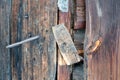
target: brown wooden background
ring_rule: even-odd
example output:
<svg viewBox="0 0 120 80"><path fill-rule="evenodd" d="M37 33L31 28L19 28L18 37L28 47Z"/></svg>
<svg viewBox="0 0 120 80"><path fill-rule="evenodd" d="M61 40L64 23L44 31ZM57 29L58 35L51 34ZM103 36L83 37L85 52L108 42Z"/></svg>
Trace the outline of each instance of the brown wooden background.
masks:
<svg viewBox="0 0 120 80"><path fill-rule="evenodd" d="M85 73L86 75L85 80L120 80L120 0L86 0L86 18L87 22L86 29L85 46L84 44L85 52ZM101 41L101 45L95 50L97 51L89 52L88 51L89 49L93 47L97 39ZM90 46L89 48L87 47Z"/></svg>
<svg viewBox="0 0 120 80"><path fill-rule="evenodd" d="M69 1L69 11L67 12L62 12L58 10L57 4L57 0L0 0L0 80L83 80L83 63L81 62L77 64L69 66L67 66L62 57L59 51L54 38L52 31L52 26L54 26L60 23L64 23L70 32L72 36L78 50L83 48L84 33L85 33L84 29L79 29L75 30L73 29L75 20L75 9L76 1L70 0ZM37 35L41 37L38 39L10 49L6 49L6 46L9 44L15 43L28 38Z"/></svg>
<svg viewBox="0 0 120 80"><path fill-rule="evenodd" d="M85 3L81 6L78 5L78 3L85 0L69 0L69 12L62 12L58 10L57 4L57 0L0 0L0 80L120 80L120 24L120 0L86 0L86 26L86 30L82 28L85 27L85 20L82 18L85 18L85 7L84 9ZM84 56L84 60L85 66L82 62L69 66L67 66L62 57L60 53L52 32L52 27L60 23L64 23L69 31L72 37L78 52L83 48L83 43L85 52ZM26 39L39 34L40 38L38 39L10 49L6 49L7 45ZM89 52L96 46L95 43L99 39L101 44L94 52ZM80 29L77 25L81 25ZM80 12L83 15L79 15ZM85 42L84 39L84 34L85 36ZM79 54L82 55L84 54Z"/></svg>

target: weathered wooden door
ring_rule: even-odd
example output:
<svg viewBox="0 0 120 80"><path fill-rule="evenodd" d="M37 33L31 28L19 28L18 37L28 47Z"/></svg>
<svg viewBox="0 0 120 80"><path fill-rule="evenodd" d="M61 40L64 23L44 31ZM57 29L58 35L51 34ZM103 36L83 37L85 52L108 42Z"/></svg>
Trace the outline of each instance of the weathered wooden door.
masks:
<svg viewBox="0 0 120 80"><path fill-rule="evenodd" d="M39 35L40 37L40 38L31 42L15 47L11 49L11 60L12 76L12 80L55 80L56 68L56 42L53 35L52 30L52 26L56 25L57 23L57 1L55 0L23 0L15 1L17 0L12 0L12 9L11 32L11 43L15 43L33 36Z"/></svg>
<svg viewBox="0 0 120 80"><path fill-rule="evenodd" d="M81 15L79 15L79 8L76 8L78 13L78 17L74 22L75 13L75 9L74 9L77 1L69 0L69 8L68 12L61 12L58 8L57 1L59 0L0 0L0 80L82 80L81 75L83 76L83 69L81 69L80 65L82 65L81 63L69 66L67 66L56 45L56 42L53 35L52 30L52 26L54 26L61 23L64 23L67 28L68 28L69 32L73 34L74 36L75 45L77 45L77 49L79 49L82 41L78 34L77 35L78 31L84 35L84 30L75 30L76 29L78 29L78 25L76 28L74 25L78 24L77 19L79 22ZM120 78L120 68L119 70L120 64L120 21L120 1L118 0L86 0L86 16L87 22L86 31L86 35L84 43L85 55L84 59L85 65L85 80L119 80ZM11 49L6 49L6 46L9 44L18 42L36 35L40 35L40 38L31 42L15 47ZM84 19L81 19L84 21L81 23L85 23ZM72 29L70 27L74 27L74 30ZM81 40L79 41L77 38Z"/></svg>
<svg viewBox="0 0 120 80"><path fill-rule="evenodd" d="M69 80L73 79L78 80L83 79L83 64L81 63L75 64L78 66L72 66L74 65L69 66L66 64L58 49L57 45L56 47L56 42L54 38L52 30L52 26L54 26L58 24L64 23L68 30L72 33L72 30L74 17L73 18L74 11L73 9L75 5L73 0L69 0L68 3L69 4L65 7L68 7L68 12L63 12L58 9L58 0L0 0L0 80ZM41 36L40 37L39 39L14 47L10 49L7 49L6 46L13 43L16 43L23 40L24 40L37 35ZM80 37L76 36L77 33L75 33L75 37L74 41L75 40ZM78 49L78 51L81 46L78 44L77 49ZM84 37L82 37L81 43L82 40L83 42ZM76 44L79 43L79 41L76 41ZM80 74L77 73L81 72L80 73Z"/></svg>
<svg viewBox="0 0 120 80"><path fill-rule="evenodd" d="M19 1L13 0L0 0L0 80L55 80L56 76L56 43L54 39L54 37L52 33L52 26L56 25L57 23L57 0L35 0L37 1L31 0L17 0ZM37 40L33 41L29 43L18 46L11 49L6 49L6 47L8 44L15 43L33 36L35 36L38 35L41 37Z"/></svg>
<svg viewBox="0 0 120 80"><path fill-rule="evenodd" d="M84 47L85 51L85 63L86 75L85 80L120 80L120 0L86 0L87 12L87 20L86 18L87 22L86 30L85 45Z"/></svg>

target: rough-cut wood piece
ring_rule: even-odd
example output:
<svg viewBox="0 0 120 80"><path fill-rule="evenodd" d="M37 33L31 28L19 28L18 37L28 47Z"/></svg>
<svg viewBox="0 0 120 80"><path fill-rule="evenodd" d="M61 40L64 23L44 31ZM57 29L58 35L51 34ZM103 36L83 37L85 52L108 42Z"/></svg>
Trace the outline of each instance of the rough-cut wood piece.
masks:
<svg viewBox="0 0 120 80"><path fill-rule="evenodd" d="M0 0L0 80L11 80L11 76L10 61L10 52L7 48L6 50L6 45L10 44L9 43L10 35L9 36L10 21L11 6L11 0Z"/></svg>
<svg viewBox="0 0 120 80"><path fill-rule="evenodd" d="M53 35L52 30L52 26L56 25L57 23L57 1L55 0L18 0L20 1L13 0L12 3L13 7L12 8L12 23L11 32L12 30L11 37L11 43L15 43L31 37L37 35L38 35L41 37L37 40L32 41L29 43L24 44L21 46L19 46L12 49L11 54L12 62L11 60L12 66L12 80L55 80L56 76L56 42Z"/></svg>
<svg viewBox="0 0 120 80"><path fill-rule="evenodd" d="M120 21L120 0L86 0L87 12L87 24L86 29L85 46L84 45L85 52L85 71L86 73L85 80L120 80ZM99 39L100 41L100 42L98 41ZM99 44L100 43L102 44Z"/></svg>
<svg viewBox="0 0 120 80"><path fill-rule="evenodd" d="M57 25L52 28L53 30L54 35L58 45L61 53L64 59L68 66L69 65L74 64L74 63L78 63L82 58L83 57L79 57L78 53L75 47L71 37L67 29L64 25L65 24L61 24Z"/></svg>
<svg viewBox="0 0 120 80"><path fill-rule="evenodd" d="M74 30L73 33L73 37L74 43L79 55L83 55L84 51L83 48L84 42L85 30L83 29L79 29L81 30Z"/></svg>
<svg viewBox="0 0 120 80"><path fill-rule="evenodd" d="M86 17L85 9L85 0L74 0L75 4L75 11L74 22L75 26L74 24L74 29L80 29L85 28L86 22L86 21L85 17L86 19L85 15Z"/></svg>

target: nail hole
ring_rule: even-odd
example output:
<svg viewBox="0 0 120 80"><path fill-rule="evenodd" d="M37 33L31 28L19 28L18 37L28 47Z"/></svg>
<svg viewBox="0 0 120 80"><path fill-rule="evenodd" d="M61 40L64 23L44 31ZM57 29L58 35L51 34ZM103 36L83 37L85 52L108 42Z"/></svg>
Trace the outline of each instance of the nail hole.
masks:
<svg viewBox="0 0 120 80"><path fill-rule="evenodd" d="M66 43L64 41L63 45L66 46Z"/></svg>
<svg viewBox="0 0 120 80"><path fill-rule="evenodd" d="M28 37L32 37L32 33L30 31L28 34Z"/></svg>
<svg viewBox="0 0 120 80"><path fill-rule="evenodd" d="M25 14L24 18L27 19L29 18L28 14Z"/></svg>
<svg viewBox="0 0 120 80"><path fill-rule="evenodd" d="M33 61L35 61L35 58L33 58Z"/></svg>
<svg viewBox="0 0 120 80"><path fill-rule="evenodd" d="M45 31L48 32L48 30Z"/></svg>

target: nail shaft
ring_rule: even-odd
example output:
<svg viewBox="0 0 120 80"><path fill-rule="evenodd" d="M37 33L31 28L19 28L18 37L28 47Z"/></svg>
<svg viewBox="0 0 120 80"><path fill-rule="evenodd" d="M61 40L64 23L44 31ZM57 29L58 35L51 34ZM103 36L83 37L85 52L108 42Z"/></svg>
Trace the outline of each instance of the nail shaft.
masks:
<svg viewBox="0 0 120 80"><path fill-rule="evenodd" d="M39 36L34 36L36 37L32 37L28 39L15 43L14 43L10 45L6 46L6 48L12 48L19 45L27 42L32 41L39 38Z"/></svg>

